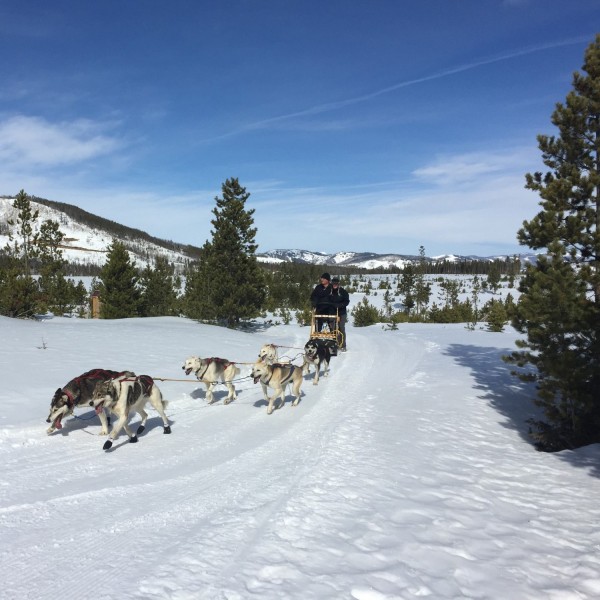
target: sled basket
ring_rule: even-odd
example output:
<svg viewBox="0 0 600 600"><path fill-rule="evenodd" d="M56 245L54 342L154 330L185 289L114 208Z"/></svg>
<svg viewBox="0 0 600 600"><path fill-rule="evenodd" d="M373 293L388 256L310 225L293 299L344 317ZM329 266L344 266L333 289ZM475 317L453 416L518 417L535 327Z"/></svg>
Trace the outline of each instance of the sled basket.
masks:
<svg viewBox="0 0 600 600"><path fill-rule="evenodd" d="M310 339L319 339L323 344L329 348L332 356L337 356L338 347L341 341L342 335L339 329L339 324L340 318L338 314L326 314L328 315L317 314L313 309L311 324ZM324 321L321 331L318 331L318 318Z"/></svg>

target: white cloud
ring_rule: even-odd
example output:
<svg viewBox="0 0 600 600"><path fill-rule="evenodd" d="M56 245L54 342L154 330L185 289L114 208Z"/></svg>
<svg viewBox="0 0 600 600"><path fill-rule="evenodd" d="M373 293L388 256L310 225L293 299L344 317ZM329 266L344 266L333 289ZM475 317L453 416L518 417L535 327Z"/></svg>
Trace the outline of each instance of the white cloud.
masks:
<svg viewBox="0 0 600 600"><path fill-rule="evenodd" d="M113 152L121 146L121 142L114 138L108 136L102 132L103 126L86 119L79 119L71 122L51 123L41 118L21 115L10 118L0 122L0 160L9 164L25 166L55 166L80 163Z"/></svg>
<svg viewBox="0 0 600 600"><path fill-rule="evenodd" d="M509 152L489 153L482 152L438 157L431 163L413 171L413 175L418 179L440 186L464 183L476 183L482 178L493 174L508 173L513 173L520 170L524 173L530 168L533 163L531 147L522 150L514 149Z"/></svg>
<svg viewBox="0 0 600 600"><path fill-rule="evenodd" d="M509 168L511 154L505 157L482 157L477 161L462 156L436 163L437 168L423 169L422 178L429 172L426 189L421 182L411 189L404 185L373 186L369 189L317 190L279 190L275 193L263 192L255 214L262 249L288 247L312 249L359 250L401 252L416 252L421 242L430 253L481 253L486 247L504 248L509 254L517 250L516 233L524 220L532 218L537 212L538 196L524 188L524 174L528 165ZM460 178L453 179L443 173L460 170L461 177L469 180L469 185L462 185ZM276 241L277 233L286 229L286 242ZM294 223L293 230L288 229L290 221Z"/></svg>

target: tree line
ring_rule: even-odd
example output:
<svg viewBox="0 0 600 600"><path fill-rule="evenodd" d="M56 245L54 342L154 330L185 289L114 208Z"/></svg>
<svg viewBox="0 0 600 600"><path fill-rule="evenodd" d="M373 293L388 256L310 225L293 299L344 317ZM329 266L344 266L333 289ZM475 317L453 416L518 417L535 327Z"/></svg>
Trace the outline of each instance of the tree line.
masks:
<svg viewBox="0 0 600 600"><path fill-rule="evenodd" d="M222 197L215 197L212 239L197 251L198 258L187 263L182 277L176 274L174 265L162 257L155 258L151 266L140 270L131 257L132 241L113 241L109 247L105 264L96 271L79 265L77 275L93 275L90 292L101 299L100 318L113 318L182 315L199 320L237 326L243 321L271 312L287 322L294 316L302 324L310 321L311 308L308 298L324 266L295 263L261 263L257 261L253 212L245 206L250 195L237 179L229 179L222 186ZM89 313L88 292L81 281L77 283L71 278L72 268L64 259L61 247L64 239L59 222L49 220L39 223L39 211L34 211L32 203L39 200L20 190L13 203L17 219L7 224L10 242L0 254L0 314L15 317L25 317L49 311L60 314L75 312L82 315ZM444 321L464 319L472 313L454 308L441 312L436 308L428 314L426 308L429 298L423 277L431 271L431 264L421 246L416 266L410 263L402 270L402 284L398 286L397 295L401 296L406 310L394 314L388 310L379 315L381 321L426 320L441 316ZM372 275L373 271L358 267L347 266L335 268L344 285L358 287L358 277ZM509 262L486 262L489 280L498 279ZM362 325L364 319L358 318L357 323Z"/></svg>

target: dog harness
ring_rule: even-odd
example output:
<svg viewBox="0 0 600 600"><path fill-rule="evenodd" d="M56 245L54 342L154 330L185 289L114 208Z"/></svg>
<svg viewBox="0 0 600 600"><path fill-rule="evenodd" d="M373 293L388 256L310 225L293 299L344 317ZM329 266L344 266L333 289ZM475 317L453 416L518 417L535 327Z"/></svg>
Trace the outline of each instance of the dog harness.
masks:
<svg viewBox="0 0 600 600"><path fill-rule="evenodd" d="M128 391L127 404L130 405L135 404L141 396L150 396L154 382L154 381L149 375L141 375L131 379L125 379L122 381L133 381L134 383Z"/></svg>
<svg viewBox="0 0 600 600"><path fill-rule="evenodd" d="M221 358L217 357L210 357L202 360L206 361L206 366L204 370L201 375L196 374L197 380L203 380L204 376L206 373L211 363L215 362L222 365L226 368L232 364L234 364L226 359Z"/></svg>
<svg viewBox="0 0 600 600"><path fill-rule="evenodd" d="M100 369L93 369L71 380L61 391L67 396L68 400L67 404L68 408L72 410L75 405L75 398L74 393L70 388L76 386L79 388L83 379L102 380L109 380L129 373L128 371L118 372L110 370Z"/></svg>
<svg viewBox="0 0 600 600"><path fill-rule="evenodd" d="M278 366L276 367L284 368L289 366L290 370L288 374L281 380L281 385L282 387L287 384L287 383L291 378L294 371L297 367L294 365L290 365L276 364L272 367ZM273 375L273 370L271 369L270 377L265 381L264 380L265 385L269 383Z"/></svg>

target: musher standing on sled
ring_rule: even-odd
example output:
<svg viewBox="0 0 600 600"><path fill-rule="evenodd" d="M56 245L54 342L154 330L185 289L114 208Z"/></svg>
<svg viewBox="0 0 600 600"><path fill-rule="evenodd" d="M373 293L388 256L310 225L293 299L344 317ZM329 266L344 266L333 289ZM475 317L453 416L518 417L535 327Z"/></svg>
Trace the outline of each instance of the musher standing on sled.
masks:
<svg viewBox="0 0 600 600"><path fill-rule="evenodd" d="M334 277L331 281L332 289L330 296L331 303L339 316L338 329L341 334L341 340L339 340L340 348L342 352L346 352L346 333L347 307L350 301L348 292L340 286L340 282L338 277Z"/></svg>
<svg viewBox="0 0 600 600"><path fill-rule="evenodd" d="M313 290L310 297L311 304L317 315L328 315L335 314L335 308L332 304L331 300L332 286L330 283L331 277L329 273L325 272L320 277L320 282ZM331 320L318 318L316 321L317 331L320 332L326 322L327 322L331 331L333 331L333 321Z"/></svg>

